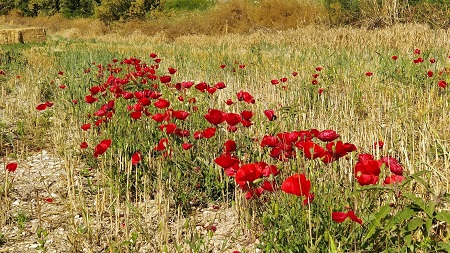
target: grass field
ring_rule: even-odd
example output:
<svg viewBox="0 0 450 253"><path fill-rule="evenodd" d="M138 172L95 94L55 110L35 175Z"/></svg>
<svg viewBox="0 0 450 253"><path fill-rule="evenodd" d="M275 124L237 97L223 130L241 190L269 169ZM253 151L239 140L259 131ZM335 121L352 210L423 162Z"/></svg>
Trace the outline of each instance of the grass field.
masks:
<svg viewBox="0 0 450 253"><path fill-rule="evenodd" d="M45 222L54 222L65 228L66 252L431 252L449 252L449 211L450 129L449 94L450 38L447 30L432 30L420 25L399 25L388 28L375 30L313 26L282 32L257 32L248 35L184 36L169 40L163 36L148 37L137 33L128 36L108 35L79 39L50 34L47 42L41 44L3 45L0 52L0 152L3 169L0 173L0 223L2 227L17 227L29 233L0 231L0 247L8 248L25 239L38 242L38 251L49 251L44 237L56 229ZM16 209L11 195L18 191L13 167L16 162L20 171L24 159L44 149L64 160L64 175L57 195L51 199L35 199L32 194L25 201L38 201L43 208ZM39 222L39 226L26 226L29 222L54 208L67 214L67 220ZM215 210L217 216L205 223L198 222L206 213Z"/></svg>

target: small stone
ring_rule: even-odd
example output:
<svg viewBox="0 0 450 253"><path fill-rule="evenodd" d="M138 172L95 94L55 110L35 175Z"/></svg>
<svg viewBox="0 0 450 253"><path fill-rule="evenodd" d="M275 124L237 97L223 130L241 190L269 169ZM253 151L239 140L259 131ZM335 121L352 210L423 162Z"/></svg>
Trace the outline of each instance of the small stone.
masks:
<svg viewBox="0 0 450 253"><path fill-rule="evenodd" d="M29 247L29 248L34 249L35 249L40 245L38 244L31 244Z"/></svg>

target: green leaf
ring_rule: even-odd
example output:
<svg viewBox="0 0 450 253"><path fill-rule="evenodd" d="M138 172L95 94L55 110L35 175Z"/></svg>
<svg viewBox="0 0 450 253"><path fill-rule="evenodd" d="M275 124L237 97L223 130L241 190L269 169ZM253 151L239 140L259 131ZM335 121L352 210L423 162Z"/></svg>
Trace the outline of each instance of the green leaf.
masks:
<svg viewBox="0 0 450 253"><path fill-rule="evenodd" d="M377 230L377 227L373 222L369 224L369 227L366 235L364 239L364 241L366 241L370 238L375 234Z"/></svg>
<svg viewBox="0 0 450 253"><path fill-rule="evenodd" d="M425 211L430 218L433 218L434 216L436 204L437 203L433 201L429 201L425 207Z"/></svg>
<svg viewBox="0 0 450 253"><path fill-rule="evenodd" d="M413 231L417 229L419 227L423 225L424 221L422 218L417 217L413 219L407 224L406 229L406 231Z"/></svg>
<svg viewBox="0 0 450 253"><path fill-rule="evenodd" d="M439 242L438 245L439 245L439 249L437 250L442 250L448 252L450 252L450 243Z"/></svg>
<svg viewBox="0 0 450 253"><path fill-rule="evenodd" d="M381 221L381 220L385 218L390 212L390 207L389 205L390 204L386 205L380 208L380 210L376 213L374 215L375 218L379 225Z"/></svg>
<svg viewBox="0 0 450 253"><path fill-rule="evenodd" d="M401 195L407 198L413 202L413 204L414 204L421 208L422 211L425 211L425 202L423 200L412 193L408 192L405 192Z"/></svg>
<svg viewBox="0 0 450 253"><path fill-rule="evenodd" d="M411 218L413 216L411 215L417 214L417 212L411 208L407 207L406 208L397 213L395 216L393 216L387 224L385 228L387 230L389 230L393 228L394 226L399 225L404 221Z"/></svg>
<svg viewBox="0 0 450 253"><path fill-rule="evenodd" d="M381 220L385 218L390 212L390 206L388 205L384 205L386 206L381 207L379 211L377 213L373 214L373 218L371 219L369 224L368 231L364 239L364 241L366 241L370 238L377 232L377 228L380 227L382 227L381 222Z"/></svg>
<svg viewBox="0 0 450 253"><path fill-rule="evenodd" d="M442 212L438 212L435 216L435 218L439 220L440 221L447 222L445 223L450 224L450 213L446 211L440 211Z"/></svg>
<svg viewBox="0 0 450 253"><path fill-rule="evenodd" d="M426 219L425 225L427 234L425 235L429 236L431 232L432 224L433 219L431 218L427 218L429 219Z"/></svg>
<svg viewBox="0 0 450 253"><path fill-rule="evenodd" d="M327 239L328 237L329 245L329 252L333 253L337 253L338 252L333 238L330 234L328 230L325 233Z"/></svg>

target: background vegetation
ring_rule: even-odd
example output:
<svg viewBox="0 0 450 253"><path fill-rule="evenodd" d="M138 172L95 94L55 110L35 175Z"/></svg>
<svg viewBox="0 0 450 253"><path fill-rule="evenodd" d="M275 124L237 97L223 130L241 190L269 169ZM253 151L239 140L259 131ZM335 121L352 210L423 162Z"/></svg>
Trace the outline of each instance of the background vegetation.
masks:
<svg viewBox="0 0 450 253"><path fill-rule="evenodd" d="M225 1L209 0L65 0L58 1L42 0L31 0L23 1L7 0L0 3L0 13L5 19L4 23L29 24L44 26L52 31L68 28L64 26L64 19L78 20L78 24L85 23L82 28L71 23L74 28L84 29L94 20L101 20L100 26L94 22L94 27L101 26L100 32L119 31L123 33L128 33L138 30L146 35L153 35L157 33L164 33L171 37L187 34L206 34L245 33L263 29L283 30L296 28L312 24L335 26L351 25L366 28L377 28L399 23L411 22L428 24L432 27L446 28L449 24L450 16L450 1L444 0L389 0L385 1L365 0L265 0L256 1L244 0L229 0ZM84 18L88 20L79 21Z"/></svg>

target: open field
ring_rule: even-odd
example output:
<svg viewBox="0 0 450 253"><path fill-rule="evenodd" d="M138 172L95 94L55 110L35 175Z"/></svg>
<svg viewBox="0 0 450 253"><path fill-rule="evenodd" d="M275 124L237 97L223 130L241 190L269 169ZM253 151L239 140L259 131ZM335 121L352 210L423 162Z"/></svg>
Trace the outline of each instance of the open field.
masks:
<svg viewBox="0 0 450 253"><path fill-rule="evenodd" d="M313 26L282 32L257 32L247 35L202 36L194 35L169 38L165 35L145 36L137 32L129 35L69 36L63 32L49 35L45 43L5 45L0 49L0 157L0 222L0 252L373 252L445 252L450 249L449 234L450 111L449 74L450 36L448 30L431 30L421 25L397 25L389 28L374 30Z"/></svg>

